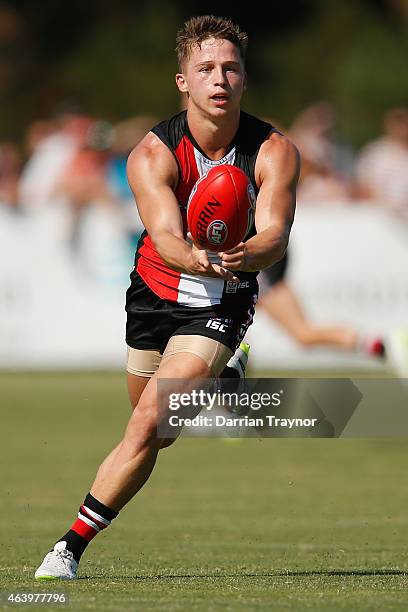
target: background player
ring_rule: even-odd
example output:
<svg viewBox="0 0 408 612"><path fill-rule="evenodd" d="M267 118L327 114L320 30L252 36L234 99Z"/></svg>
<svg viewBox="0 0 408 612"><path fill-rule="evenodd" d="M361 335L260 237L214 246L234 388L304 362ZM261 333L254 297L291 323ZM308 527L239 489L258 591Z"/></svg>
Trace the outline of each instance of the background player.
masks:
<svg viewBox="0 0 408 612"><path fill-rule="evenodd" d="M297 296L287 279L287 270L289 259L287 251L282 259L270 267L262 271L261 280L261 297L258 305L303 347L327 346L347 351L356 351L377 357L385 357L385 348L382 338L367 337L358 332L355 328L338 325L324 325L314 323L307 317Z"/></svg>

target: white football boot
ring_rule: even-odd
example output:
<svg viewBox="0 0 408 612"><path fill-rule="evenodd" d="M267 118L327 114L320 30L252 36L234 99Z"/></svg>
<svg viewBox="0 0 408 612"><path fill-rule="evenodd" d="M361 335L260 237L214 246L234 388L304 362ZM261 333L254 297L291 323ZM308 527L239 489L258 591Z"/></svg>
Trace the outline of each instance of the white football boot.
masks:
<svg viewBox="0 0 408 612"><path fill-rule="evenodd" d="M245 372L248 360L248 356L250 348L250 345L242 341L234 354L227 363L227 367L235 369L239 374L239 378L245 378Z"/></svg>
<svg viewBox="0 0 408 612"><path fill-rule="evenodd" d="M56 543L53 550L46 555L42 563L36 571L35 574L35 579L40 580L72 580L77 578L77 572L78 564L73 557L73 553L66 549L66 541L61 541Z"/></svg>
<svg viewBox="0 0 408 612"><path fill-rule="evenodd" d="M224 378L219 378L219 388L224 393L248 393L247 384L245 380L245 373L247 365L250 345L242 341L233 355L227 363L227 367L236 371L239 377L229 378L228 375ZM224 408L229 412L242 416L249 411L249 406L229 405L225 404Z"/></svg>

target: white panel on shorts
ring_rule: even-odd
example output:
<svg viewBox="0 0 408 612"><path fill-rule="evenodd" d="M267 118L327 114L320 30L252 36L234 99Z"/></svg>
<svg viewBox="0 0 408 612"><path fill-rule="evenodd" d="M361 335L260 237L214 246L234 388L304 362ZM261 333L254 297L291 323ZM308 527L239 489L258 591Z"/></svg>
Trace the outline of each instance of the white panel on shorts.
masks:
<svg viewBox="0 0 408 612"><path fill-rule="evenodd" d="M177 304L184 305L191 307L205 307L220 303L224 287L224 281L219 278L214 278L194 276L183 273L181 273L178 288Z"/></svg>
<svg viewBox="0 0 408 612"><path fill-rule="evenodd" d="M225 281L219 278L213 278L201 276L191 275L181 272L179 281L177 303L191 307L205 307L215 305L221 302ZM217 253L208 251L208 257L211 263L221 264L221 260Z"/></svg>

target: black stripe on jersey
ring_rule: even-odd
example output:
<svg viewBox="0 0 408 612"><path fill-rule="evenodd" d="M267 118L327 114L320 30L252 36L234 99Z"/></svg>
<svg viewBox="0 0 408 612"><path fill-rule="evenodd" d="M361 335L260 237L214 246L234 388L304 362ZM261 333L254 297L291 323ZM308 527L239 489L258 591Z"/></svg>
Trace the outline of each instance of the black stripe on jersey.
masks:
<svg viewBox="0 0 408 612"><path fill-rule="evenodd" d="M241 168L249 177L257 194L259 190L256 183L255 176L255 167L256 161L260 147L267 137L274 129L272 125L242 111L241 112L240 123L238 131L235 138L236 154L235 161L235 165Z"/></svg>
<svg viewBox="0 0 408 612"><path fill-rule="evenodd" d="M168 120L165 120L153 127L151 131L168 147L176 161L179 173L178 183L183 175L180 163L175 153L175 150L186 132L186 111L182 111Z"/></svg>

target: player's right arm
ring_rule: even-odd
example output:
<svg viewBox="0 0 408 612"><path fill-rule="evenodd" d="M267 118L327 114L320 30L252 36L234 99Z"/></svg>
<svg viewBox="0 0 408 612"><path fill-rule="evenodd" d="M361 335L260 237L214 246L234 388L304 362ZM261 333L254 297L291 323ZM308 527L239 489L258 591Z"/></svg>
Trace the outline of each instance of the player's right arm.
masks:
<svg viewBox="0 0 408 612"><path fill-rule="evenodd" d="M178 170L176 162L172 154L156 135L150 132L132 152L129 157L127 167L128 180L136 201L141 219L158 253L165 263L172 269L190 274L220 277L226 280L235 280L234 274L215 264L210 263L206 251L191 246L183 237L183 225L178 203L174 193L178 180Z"/></svg>

